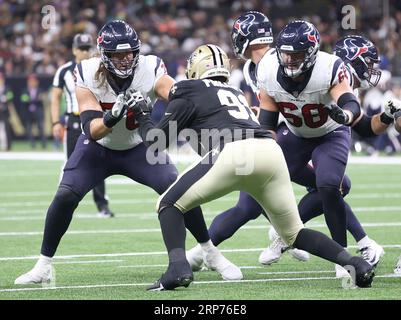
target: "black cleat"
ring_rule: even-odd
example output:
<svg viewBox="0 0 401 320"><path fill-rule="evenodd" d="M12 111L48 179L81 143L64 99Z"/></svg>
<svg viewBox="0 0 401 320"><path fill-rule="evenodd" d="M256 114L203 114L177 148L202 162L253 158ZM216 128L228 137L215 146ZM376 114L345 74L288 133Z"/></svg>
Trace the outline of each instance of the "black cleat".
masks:
<svg viewBox="0 0 401 320"><path fill-rule="evenodd" d="M353 257L351 260L352 264L355 268L356 273L355 278L355 285L361 288L366 288L371 287L372 282L375 275L374 270L374 266L372 266L362 258L360 257Z"/></svg>
<svg viewBox="0 0 401 320"><path fill-rule="evenodd" d="M163 274L160 279L146 289L149 291L156 291L173 290L178 287L188 287L193 280L193 274L188 262L187 261L183 262L170 263L166 273Z"/></svg>

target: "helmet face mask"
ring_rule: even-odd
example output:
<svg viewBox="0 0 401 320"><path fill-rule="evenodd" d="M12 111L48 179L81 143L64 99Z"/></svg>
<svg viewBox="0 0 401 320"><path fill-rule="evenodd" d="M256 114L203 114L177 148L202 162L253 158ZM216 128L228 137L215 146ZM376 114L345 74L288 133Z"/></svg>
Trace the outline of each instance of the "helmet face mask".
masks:
<svg viewBox="0 0 401 320"><path fill-rule="evenodd" d="M230 74L230 66L229 59L225 52L219 47L211 44L207 44L199 47L192 53L187 61L187 67L185 72L187 79L201 79L217 77L223 77L228 81Z"/></svg>
<svg viewBox="0 0 401 320"><path fill-rule="evenodd" d="M377 66L380 60L376 46L369 40L361 36L351 35L338 40L335 46L334 53L350 66L353 75L360 83L359 87L363 89L367 89L371 87L375 87L378 83L381 77L381 71Z"/></svg>
<svg viewBox="0 0 401 320"><path fill-rule="evenodd" d="M320 43L320 34L313 24L305 21L294 21L286 25L280 33L277 39L276 49L279 62L283 69L285 74L289 77L294 78L299 76L313 67L315 63L319 49Z"/></svg>
<svg viewBox="0 0 401 320"><path fill-rule="evenodd" d="M99 33L97 41L97 46L101 56L101 60L107 70L113 74L120 78L126 78L132 75L139 61L139 52L141 43L134 29L125 22L120 20L114 20L103 26Z"/></svg>
<svg viewBox="0 0 401 320"><path fill-rule="evenodd" d="M282 67L283 66L285 74L290 77L296 77L300 75L303 71L302 72L305 62L306 58L306 52L302 51L289 51L281 50L279 54L281 62Z"/></svg>
<svg viewBox="0 0 401 320"><path fill-rule="evenodd" d="M138 63L139 59L139 50L132 50L128 51L104 51L104 54L102 56L102 61L108 70L112 72L121 78L126 78L133 74L133 72Z"/></svg>
<svg viewBox="0 0 401 320"><path fill-rule="evenodd" d="M236 19L233 25L232 29L231 36L233 51L236 57L246 60L245 53L246 49L251 45L256 44L263 44L270 45L273 41L273 37L272 26L268 18L263 14L259 12L255 11L248 11Z"/></svg>

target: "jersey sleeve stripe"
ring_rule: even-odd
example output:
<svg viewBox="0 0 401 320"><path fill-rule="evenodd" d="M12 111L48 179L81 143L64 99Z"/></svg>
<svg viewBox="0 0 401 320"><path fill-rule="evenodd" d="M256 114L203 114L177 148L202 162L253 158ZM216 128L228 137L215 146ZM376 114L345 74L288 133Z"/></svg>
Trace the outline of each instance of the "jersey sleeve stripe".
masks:
<svg viewBox="0 0 401 320"><path fill-rule="evenodd" d="M77 63L77 68L79 72L81 78L84 83L84 78L83 74L82 65L80 62L78 65Z"/></svg>
<svg viewBox="0 0 401 320"><path fill-rule="evenodd" d="M332 85L334 80L335 80L335 79L338 69L343 62L340 58L336 60L333 67L332 71L332 75L330 85Z"/></svg>
<svg viewBox="0 0 401 320"><path fill-rule="evenodd" d="M156 66L154 70L154 74L157 75L157 71L161 63L161 58L157 57L157 59Z"/></svg>

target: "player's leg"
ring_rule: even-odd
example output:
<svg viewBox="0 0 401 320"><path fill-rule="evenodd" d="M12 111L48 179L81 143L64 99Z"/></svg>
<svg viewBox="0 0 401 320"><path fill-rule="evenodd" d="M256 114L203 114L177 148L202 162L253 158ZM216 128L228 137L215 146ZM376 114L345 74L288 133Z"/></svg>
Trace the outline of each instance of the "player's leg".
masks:
<svg viewBox="0 0 401 320"><path fill-rule="evenodd" d="M183 285L178 282L171 282L172 278L181 279L188 275L188 269L189 265L186 259L184 250L185 246L185 228L183 228L183 214L191 218L190 210L195 207L218 198L234 190L238 190L242 176L237 174L234 158L240 159L240 154L245 154L246 144L241 144L242 148L238 148L238 141L226 145L220 153L210 152L201 160L182 173L178 178L159 199L157 205L163 237L169 256L169 266L167 271L157 283L148 289L157 290L161 288L172 288ZM242 279L241 271L227 260L210 241L202 244L204 262L212 269L216 269L225 279ZM174 266L180 265L181 270Z"/></svg>
<svg viewBox="0 0 401 320"><path fill-rule="evenodd" d="M264 148L269 154L271 161L268 166L256 165L255 168L260 168L257 177L263 177L267 178L265 182L253 185L249 184L246 190L258 201L269 215L271 221L279 234L287 244L306 251L325 259L339 264L343 266L350 265L354 267L356 272L356 284L359 286L370 286L374 275L372 267L360 257L353 257L346 252L342 247L322 233L312 230L304 228L299 216L294 195L287 168L281 150L275 145L271 145L270 149Z"/></svg>
<svg viewBox="0 0 401 320"><path fill-rule="evenodd" d="M316 185L321 199L326 221L331 234L332 238L343 247L347 247L346 224L346 209L345 202L340 192L340 188L344 175L348 158L350 139L350 135L349 128L345 127L341 127L321 138L312 154L312 160L316 175Z"/></svg>
<svg viewBox="0 0 401 320"><path fill-rule="evenodd" d="M282 149L290 174L292 181L302 185L315 185L315 176L313 172L305 171L304 169L307 165L312 151L312 147L308 140L300 138L291 133L285 125L281 125L277 131L277 141ZM309 258L309 253L296 249L288 249L288 245L284 242L272 226L269 231L269 237L272 242L259 256L259 262L268 265L278 261L284 252L288 250L289 254L298 260L303 261L307 261Z"/></svg>
<svg viewBox="0 0 401 320"><path fill-rule="evenodd" d="M240 192L239 199L235 207L231 208L215 217L212 222L209 228L209 234L212 242L216 247L222 242L231 237L238 229L249 221L257 218L262 213L266 215L260 205L251 196L244 192ZM202 248L200 244L198 244L186 252L187 259L193 271L199 271L202 267L204 263L203 258Z"/></svg>
<svg viewBox="0 0 401 320"><path fill-rule="evenodd" d="M39 283L51 280L51 261L56 251L62 237L67 230L71 221L74 211L83 197L97 184L109 175L109 171L104 164L113 165L112 161L105 161L107 156L108 151L95 142L88 139L87 140L83 134L78 141L76 149L67 162L64 169L64 173L55 196L47 211L43 238L40 257L34 268L29 272L17 278L15 284Z"/></svg>
<svg viewBox="0 0 401 320"><path fill-rule="evenodd" d="M173 182L177 179L178 173L177 169L172 163L166 152L162 152L158 153L157 158L158 162L155 163L156 156L154 155L147 154L147 149L143 143L130 150L119 153L117 161L121 164L122 171L120 173L144 185L148 186L160 194L166 191ZM192 219L188 221L185 218L185 225L199 243L208 241L210 239L206 228L206 224L200 208L193 208L191 212Z"/></svg>

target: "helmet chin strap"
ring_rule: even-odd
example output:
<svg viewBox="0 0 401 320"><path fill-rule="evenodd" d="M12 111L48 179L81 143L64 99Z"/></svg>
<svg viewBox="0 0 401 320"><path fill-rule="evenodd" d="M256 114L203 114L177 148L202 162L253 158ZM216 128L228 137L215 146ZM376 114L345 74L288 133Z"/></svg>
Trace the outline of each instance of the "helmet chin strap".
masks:
<svg viewBox="0 0 401 320"><path fill-rule="evenodd" d="M302 68L304 63L303 63L295 70L293 70L286 67L284 67L284 71L286 75L292 78L298 77L298 76L302 74Z"/></svg>

